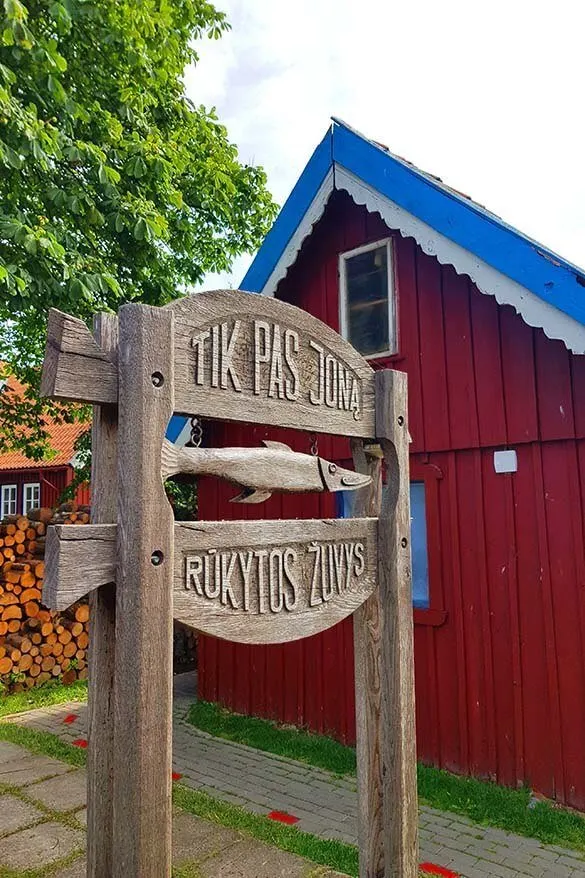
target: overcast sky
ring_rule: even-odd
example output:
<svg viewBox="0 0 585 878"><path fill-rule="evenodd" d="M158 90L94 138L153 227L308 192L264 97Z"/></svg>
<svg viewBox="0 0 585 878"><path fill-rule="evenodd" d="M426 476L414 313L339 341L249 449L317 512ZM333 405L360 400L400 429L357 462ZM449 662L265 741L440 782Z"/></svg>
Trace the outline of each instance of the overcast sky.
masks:
<svg viewBox="0 0 585 878"><path fill-rule="evenodd" d="M478 201L527 234L585 268L585 222L584 65L585 4L580 0L556 0L555 4L523 0L367 0L215 0L227 14L233 30L219 41L200 43L200 63L186 74L187 93L194 102L216 107L244 161L265 166L269 187L279 204L283 203L334 115ZM237 287L250 261L238 260L230 281Z"/></svg>

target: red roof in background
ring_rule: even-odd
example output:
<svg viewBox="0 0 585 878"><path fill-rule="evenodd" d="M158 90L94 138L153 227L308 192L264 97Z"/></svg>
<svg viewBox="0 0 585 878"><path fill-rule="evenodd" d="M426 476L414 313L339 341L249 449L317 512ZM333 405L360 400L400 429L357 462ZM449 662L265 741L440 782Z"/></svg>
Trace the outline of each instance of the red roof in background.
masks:
<svg viewBox="0 0 585 878"><path fill-rule="evenodd" d="M55 423L52 419L45 417L45 426L50 438L51 448L58 453L51 458L38 461L27 458L21 451L14 451L0 452L0 470L25 469L31 468L42 469L69 464L74 455L74 444L80 434L86 429L87 425L78 422L73 424L66 423L62 424ZM11 392L18 394L22 393L23 387L12 375L8 380L7 385L2 392Z"/></svg>

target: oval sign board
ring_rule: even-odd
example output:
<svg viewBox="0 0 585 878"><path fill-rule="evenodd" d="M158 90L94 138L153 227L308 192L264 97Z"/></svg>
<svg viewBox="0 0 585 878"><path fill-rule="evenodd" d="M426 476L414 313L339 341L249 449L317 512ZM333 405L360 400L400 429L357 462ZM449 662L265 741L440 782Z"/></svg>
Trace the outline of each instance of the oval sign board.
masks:
<svg viewBox="0 0 585 878"><path fill-rule="evenodd" d="M173 617L198 630L220 638L251 644L287 642L315 634L332 626L356 610L374 590L377 578L378 550L378 519L374 518L256 521L174 522ZM46 571L42 600L51 608L63 610L92 590L116 580L116 524L75 527L60 526L50 527L47 534Z"/></svg>
<svg viewBox="0 0 585 878"><path fill-rule="evenodd" d="M173 589L173 617L203 632L228 640L251 644L287 642L315 634L330 627L355 611L374 590L377 573L377 518L358 519L209 522L176 523Z"/></svg>
<svg viewBox="0 0 585 878"><path fill-rule="evenodd" d="M215 291L190 295L165 306L174 313L175 411L204 417L258 423L368 438L375 435L374 408L374 373L364 358L330 327L295 306L277 300L239 291Z"/></svg>

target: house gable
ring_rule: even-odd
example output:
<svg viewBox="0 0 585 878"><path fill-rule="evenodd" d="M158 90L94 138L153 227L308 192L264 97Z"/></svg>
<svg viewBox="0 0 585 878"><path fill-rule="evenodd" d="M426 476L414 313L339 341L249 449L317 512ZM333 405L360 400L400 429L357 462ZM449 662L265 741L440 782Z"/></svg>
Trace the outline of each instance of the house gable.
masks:
<svg viewBox="0 0 585 878"><path fill-rule="evenodd" d="M322 215L333 191L347 191L356 203L365 205L369 211L379 213L388 226L415 240L424 252L453 267L458 274L469 276L481 292L495 297L498 303L511 305L528 325L542 329L549 338L560 339L574 353L585 353L585 277L580 270L511 227L478 205L334 119L332 127L313 154L241 284L243 289L273 296L279 282L295 262L303 242L311 233L314 225Z"/></svg>
<svg viewBox="0 0 585 878"><path fill-rule="evenodd" d="M344 191L333 192L310 237L305 240L293 265L278 285L275 295L300 307L339 330L339 254L387 238L392 238L399 350L395 355L372 360L373 365L407 371L409 378L409 421L413 453L510 446L537 441L572 439L585 436L585 389L585 358L574 356L561 341L547 339L541 330L529 327L509 305L500 306L494 297L482 295L470 278L425 253L415 240L388 226L377 212L358 204Z"/></svg>

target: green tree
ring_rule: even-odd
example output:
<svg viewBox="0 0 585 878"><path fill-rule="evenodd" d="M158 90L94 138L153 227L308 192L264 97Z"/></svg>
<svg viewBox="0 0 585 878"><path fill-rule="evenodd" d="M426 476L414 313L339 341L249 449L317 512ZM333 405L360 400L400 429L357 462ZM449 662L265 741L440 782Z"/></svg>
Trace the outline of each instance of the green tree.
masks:
<svg viewBox="0 0 585 878"><path fill-rule="evenodd" d="M5 0L0 36L0 360L32 389L26 399L0 395L0 445L24 448L29 454L38 454L43 445L42 414L50 409L36 397L48 307L53 306L88 320L96 310L115 310L129 300L161 305L198 285L207 272L228 270L235 255L257 248L275 212L263 169L242 164L215 112L188 102L181 79L186 65L199 60L193 43L205 36L217 39L228 27L224 14L202 0ZM52 406L51 413L73 418L76 412Z"/></svg>

